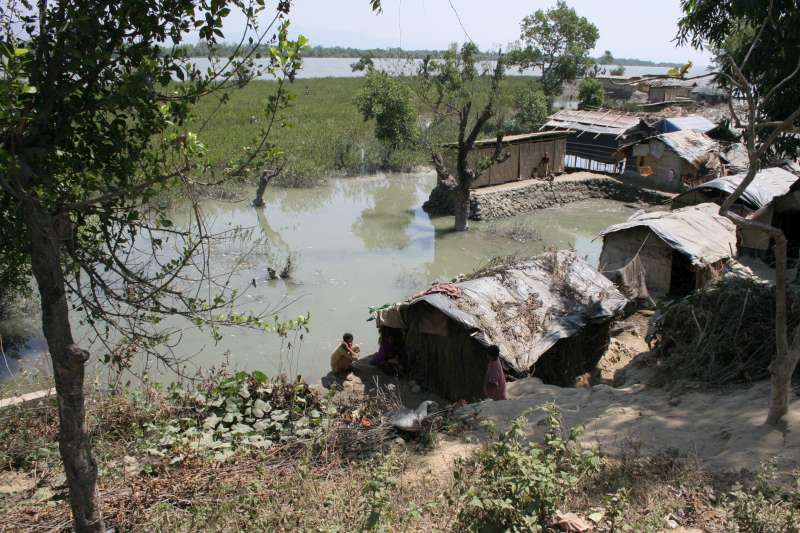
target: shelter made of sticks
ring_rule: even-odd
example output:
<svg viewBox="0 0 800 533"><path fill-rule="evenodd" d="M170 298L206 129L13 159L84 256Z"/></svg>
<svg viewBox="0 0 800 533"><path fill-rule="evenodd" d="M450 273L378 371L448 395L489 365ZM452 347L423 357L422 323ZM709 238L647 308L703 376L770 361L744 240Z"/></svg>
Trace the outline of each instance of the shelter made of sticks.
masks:
<svg viewBox="0 0 800 533"><path fill-rule="evenodd" d="M545 131L504 136L501 141L502 149L508 156L503 162L494 164L486 170L481 175L473 184L473 188L483 187L535 178L555 176L564 173L564 165L567 138L570 132L558 131ZM469 156L476 164L480 159L491 158L496 150L497 139L483 139L475 142L475 148ZM442 145L449 151L446 155L446 164L455 172L456 143Z"/></svg>
<svg viewBox="0 0 800 533"><path fill-rule="evenodd" d="M717 278L727 264L737 253L737 237L736 226L728 219L719 214L719 206L712 202L670 211L637 212L626 222L609 227L600 234L603 238L603 246L600 258L600 270L606 275L620 283L622 291L631 299L644 299L649 297L678 296L684 295L704 286Z"/></svg>
<svg viewBox="0 0 800 533"><path fill-rule="evenodd" d="M436 286L408 300L377 312L376 321L379 328L392 328L402 333L405 349L403 365L410 376L438 394L453 401L461 399L471 400L483 398L489 346L496 345L500 348L501 359L508 373L515 376L538 375L546 382L561 385L573 385L576 377L594 367L608 342L610 322L629 302L610 281L573 252L558 250L529 259L488 267L467 280L447 285L447 292Z"/></svg>
<svg viewBox="0 0 800 533"><path fill-rule="evenodd" d="M621 169L618 159L614 156L622 146L639 141L650 136L652 131L648 124L639 115L610 110L574 110L564 109L550 116L542 129L549 131L569 131L566 147L566 167L608 173L619 173Z"/></svg>

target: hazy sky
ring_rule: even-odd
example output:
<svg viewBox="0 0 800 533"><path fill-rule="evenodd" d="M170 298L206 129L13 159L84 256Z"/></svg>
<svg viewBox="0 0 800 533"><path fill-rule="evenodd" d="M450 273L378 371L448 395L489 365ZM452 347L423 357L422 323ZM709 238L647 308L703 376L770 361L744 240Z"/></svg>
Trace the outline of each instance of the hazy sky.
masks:
<svg viewBox="0 0 800 533"><path fill-rule="evenodd" d="M368 0L295 0L291 16L294 31L306 35L314 45L339 45L363 48L374 47L432 48L440 49L455 41L463 42L466 36L447 0L383 0L383 13L377 16L370 11ZM599 54L608 49L616 56L665 61L683 62L690 58L699 67L709 63L708 54L689 48L677 48L673 40L677 30L677 21L681 13L679 0L566 0L568 4L599 27L600 36L596 50ZM556 0L451 0L461 18L465 29L480 48L503 46L519 38L519 24L522 18L538 9L552 7ZM229 37L235 32L232 20L226 27Z"/></svg>

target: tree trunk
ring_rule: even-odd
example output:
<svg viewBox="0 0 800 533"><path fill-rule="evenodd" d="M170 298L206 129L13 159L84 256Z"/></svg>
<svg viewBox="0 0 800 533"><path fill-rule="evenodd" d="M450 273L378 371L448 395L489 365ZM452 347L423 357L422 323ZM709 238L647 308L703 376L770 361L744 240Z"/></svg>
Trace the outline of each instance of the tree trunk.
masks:
<svg viewBox="0 0 800 533"><path fill-rule="evenodd" d="M771 381L771 395L769 412L767 419L767 423L771 425L778 425L782 419L787 414L790 398L792 377L800 361L800 328L796 328L794 339L791 347L785 356L781 358L776 357L770 365Z"/></svg>
<svg viewBox="0 0 800 533"><path fill-rule="evenodd" d="M453 190L453 200L455 219L455 224L454 229L457 231L466 231L468 228L468 220L470 212L470 197L469 190L465 190L460 187Z"/></svg>
<svg viewBox="0 0 800 533"><path fill-rule="evenodd" d="M257 186L256 195L252 205L255 207L263 207L265 204L263 198L264 193L268 183L269 179L265 173L262 173L259 178L259 181Z"/></svg>
<svg viewBox="0 0 800 533"><path fill-rule="evenodd" d="M43 331L46 339L52 360L59 412L59 448L65 471L75 529L80 532L105 531L96 490L97 470L85 424L84 386L84 366L90 354L76 345L72 337L65 286L61 262L61 240L64 233L62 224L67 225L68 221L58 221L35 206L27 205L25 217L31 239L31 261L33 273L38 285L41 301Z"/></svg>
<svg viewBox="0 0 800 533"><path fill-rule="evenodd" d="M774 238L775 242L776 280L775 286L776 304L776 354L770 366L771 384L771 397L767 423L771 425L777 425L788 410L792 376L800 357L800 341L796 332L790 350L788 340L787 285L787 241L782 232L778 231Z"/></svg>

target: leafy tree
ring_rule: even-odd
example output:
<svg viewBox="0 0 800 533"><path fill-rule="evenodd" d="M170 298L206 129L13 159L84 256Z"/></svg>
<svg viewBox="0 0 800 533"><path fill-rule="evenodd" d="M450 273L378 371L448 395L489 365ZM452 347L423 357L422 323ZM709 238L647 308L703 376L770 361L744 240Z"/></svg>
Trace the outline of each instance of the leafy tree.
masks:
<svg viewBox="0 0 800 533"><path fill-rule="evenodd" d="M615 63L615 59L610 51L606 50L603 55L599 58L598 59L598 63L602 65L611 65Z"/></svg>
<svg viewBox="0 0 800 533"><path fill-rule="evenodd" d="M693 66L693 62L689 61L679 67L675 67L671 68L667 71L667 76L675 78L685 79L688 73Z"/></svg>
<svg viewBox="0 0 800 533"><path fill-rule="evenodd" d="M250 2L206 0L192 1L85 0L32 3L11 1L0 7L0 203L4 256L10 258L13 273L20 275L29 263L40 294L43 330L52 360L60 424L59 447L65 470L75 528L79 531L105 531L96 489L97 470L86 426L84 404L84 367L91 355L73 339L70 309L79 315L105 349L104 360L126 368L131 354L151 354L175 370L178 362L164 344L173 330L158 330L156 325L164 316L179 316L208 329L218 338L220 325L241 325L269 330L271 325L258 316L246 316L233 311L235 296L209 269L209 249L220 236L207 233L191 187L199 179L226 179L205 173L203 147L184 125L197 99L218 95L223 105L227 91L242 86L258 72L253 61L257 45L270 43L268 71L285 73L290 80L299 63L298 49L305 43L287 39L289 1L279 1L269 8L264 0ZM222 24L233 8L241 8L249 31L240 41L232 57L217 70L197 69L176 46L192 31L213 51L223 37ZM163 190L181 188L194 207L192 219L177 227L153 198ZM252 153L232 175L271 153L267 128ZM259 15L270 10L267 27L258 24ZM5 231L14 232L14 238L6 239Z"/></svg>
<svg viewBox="0 0 800 533"><path fill-rule="evenodd" d="M609 71L610 75L615 76L624 76L626 69L624 66L621 65Z"/></svg>
<svg viewBox="0 0 800 533"><path fill-rule="evenodd" d="M535 83L531 83L518 90L514 96L514 101L515 113L513 119L513 126L516 131L536 131L544 124L551 110L550 103L548 99L542 90L540 85Z"/></svg>
<svg viewBox="0 0 800 533"><path fill-rule="evenodd" d="M503 135L500 126L502 119L498 113L501 103L504 74L504 59L501 54L492 73L478 74L477 57L478 49L473 43L465 43L459 51L453 46L440 61L424 60L420 68L420 100L429 103L432 119L423 142L431 154L432 162L437 173L437 184L449 191L454 205L456 231L465 231L468 225L470 188L485 170L509 157L504 152L500 141ZM498 119L496 148L491 157L470 157L478 137L493 117ZM445 136L450 137L453 132L456 140L444 149L439 142Z"/></svg>
<svg viewBox="0 0 800 533"><path fill-rule="evenodd" d="M351 72L357 72L368 71L374 68L374 56L372 52L368 51L360 57L358 61L352 64L351 65Z"/></svg>
<svg viewBox="0 0 800 533"><path fill-rule="evenodd" d="M597 108L602 107L604 102L605 92L604 88L601 82L594 78L586 78L579 84L578 91L579 104L581 108L586 108L590 107Z"/></svg>
<svg viewBox="0 0 800 533"><path fill-rule="evenodd" d="M782 229L740 217L729 210L755 178L762 164L780 143L781 137L788 138L782 150L794 145L793 156L797 157L797 150L792 141L800 124L800 91L798 81L800 70L800 7L793 0L771 0L767 2L753 2L746 0L683 0L684 17L680 21L679 42L692 44L696 47L708 46L718 51L719 62L717 76L731 92L735 91L745 102L745 110L740 112L731 104L729 108L733 125L743 130L743 141L748 153L749 165L747 174L735 191L723 202L720 212L739 226L766 233L773 241L776 261L775 288L776 354L770 366L772 392L767 423L779 424L788 411L792 375L800 360L800 328L795 327L791 340L787 316L787 241Z"/></svg>
<svg viewBox="0 0 800 533"><path fill-rule="evenodd" d="M367 70L364 87L359 91L355 101L358 108L365 120L375 119L375 136L388 150L384 161L385 165L393 151L413 146L418 136L417 125L417 114L413 99L413 94L411 88L401 80L371 66Z"/></svg>
<svg viewBox="0 0 800 533"><path fill-rule="evenodd" d="M585 18L580 16L562 0L560 0L555 7L545 11L539 10L523 19L521 26L521 36L522 48L509 52L507 59L509 65L516 65L522 70L527 68L536 67L540 68L542 85L546 95L551 98L560 94L564 83L583 75L594 62L588 53L594 47L599 36L598 28Z"/></svg>
<svg viewBox="0 0 800 533"><path fill-rule="evenodd" d="M715 52L718 72L717 80L724 88L735 89L727 77L735 74L731 61L741 64L747 56L746 67L747 75L763 95L770 93L770 98L762 103L762 111L769 120L779 122L792 113L800 99L800 83L781 83L797 66L800 47L800 7L794 0L773 0L757 2L749 2L741 0L682 0L685 15L680 24L679 39L681 43L709 49ZM770 151L770 155L792 157L800 147L800 138L788 131L780 135ZM751 49L751 45L768 14L772 20L767 29L758 35L758 46Z"/></svg>

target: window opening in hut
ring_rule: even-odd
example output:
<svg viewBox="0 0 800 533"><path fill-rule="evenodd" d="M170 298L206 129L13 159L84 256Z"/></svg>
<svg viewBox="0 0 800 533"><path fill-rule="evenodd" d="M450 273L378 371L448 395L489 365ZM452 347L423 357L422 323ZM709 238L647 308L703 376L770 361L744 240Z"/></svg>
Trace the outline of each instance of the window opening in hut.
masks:
<svg viewBox="0 0 800 533"><path fill-rule="evenodd" d="M679 252L673 251L671 265L670 289L669 294L672 296L684 296L692 292L695 288L695 274L690 261L688 257Z"/></svg>

